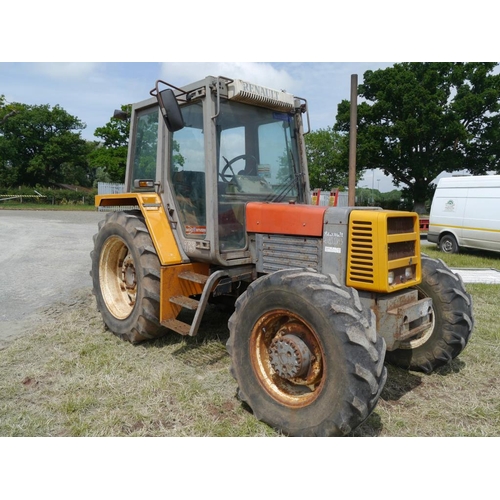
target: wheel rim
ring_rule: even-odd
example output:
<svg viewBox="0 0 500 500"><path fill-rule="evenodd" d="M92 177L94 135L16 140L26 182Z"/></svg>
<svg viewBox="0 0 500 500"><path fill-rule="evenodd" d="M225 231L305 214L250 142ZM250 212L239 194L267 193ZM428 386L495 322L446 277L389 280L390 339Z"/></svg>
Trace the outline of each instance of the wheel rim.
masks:
<svg viewBox="0 0 500 500"><path fill-rule="evenodd" d="M112 315L121 320L125 319L131 314L136 302L137 286L135 266L133 258L127 246L123 240L116 235L107 239L103 246L99 263L99 276L101 293L106 306Z"/></svg>
<svg viewBox="0 0 500 500"><path fill-rule="evenodd" d="M301 318L287 310L273 310L263 315L252 329L250 343L250 354L252 366L259 382L270 396L282 404L294 408L307 406L317 398L323 388L325 375L324 354L320 341L310 326Z"/></svg>
<svg viewBox="0 0 500 500"><path fill-rule="evenodd" d="M446 253L451 253L453 250L453 243L451 240L447 239L445 239L442 244L442 250Z"/></svg>

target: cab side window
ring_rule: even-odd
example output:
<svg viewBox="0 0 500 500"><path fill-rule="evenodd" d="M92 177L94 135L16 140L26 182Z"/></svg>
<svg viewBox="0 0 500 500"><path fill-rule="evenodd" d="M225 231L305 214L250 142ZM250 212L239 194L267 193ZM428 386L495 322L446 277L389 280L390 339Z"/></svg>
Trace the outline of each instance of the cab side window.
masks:
<svg viewBox="0 0 500 500"><path fill-rule="evenodd" d="M171 143L170 160L170 175L180 220L184 233L188 236L205 237L206 232L205 162L202 106L199 102L181 108L186 126L182 129L173 133Z"/></svg>

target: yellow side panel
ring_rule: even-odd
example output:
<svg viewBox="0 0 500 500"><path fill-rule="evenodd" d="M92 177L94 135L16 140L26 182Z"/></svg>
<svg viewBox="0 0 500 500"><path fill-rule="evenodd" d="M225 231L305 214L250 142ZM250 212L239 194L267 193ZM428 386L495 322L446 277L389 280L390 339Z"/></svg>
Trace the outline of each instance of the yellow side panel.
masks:
<svg viewBox="0 0 500 500"><path fill-rule="evenodd" d="M183 296L187 297L201 294L203 290L204 285L199 283L179 278L180 272L192 272L209 276L209 265L201 263L188 263L161 268L161 276L160 281L161 285L160 300L160 323L168 319L175 319L182 308L180 305L169 302L170 298L176 296Z"/></svg>
<svg viewBox="0 0 500 500"><path fill-rule="evenodd" d="M124 194L105 195L95 196L95 205L104 207L108 206L120 206L127 207L138 206L143 215L151 237L159 258L161 265L169 265L182 263L182 259L160 198L156 193L122 193Z"/></svg>

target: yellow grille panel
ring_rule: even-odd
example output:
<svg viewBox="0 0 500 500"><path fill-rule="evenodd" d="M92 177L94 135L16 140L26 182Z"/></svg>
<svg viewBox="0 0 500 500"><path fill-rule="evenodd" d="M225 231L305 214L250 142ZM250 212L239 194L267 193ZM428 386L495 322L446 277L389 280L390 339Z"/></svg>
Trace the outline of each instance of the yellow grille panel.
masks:
<svg viewBox="0 0 500 500"><path fill-rule="evenodd" d="M352 218L350 233L349 271L349 277L359 283L366 283L373 284L375 279L374 242L374 234L373 221L357 219Z"/></svg>
<svg viewBox="0 0 500 500"><path fill-rule="evenodd" d="M346 281L348 285L360 289L377 292L390 292L418 284L421 280L420 238L418 214L411 212L388 211L382 210L353 210L350 215L349 228L349 245L347 275ZM392 284L389 283L389 274L392 278ZM410 269L410 277L406 274Z"/></svg>

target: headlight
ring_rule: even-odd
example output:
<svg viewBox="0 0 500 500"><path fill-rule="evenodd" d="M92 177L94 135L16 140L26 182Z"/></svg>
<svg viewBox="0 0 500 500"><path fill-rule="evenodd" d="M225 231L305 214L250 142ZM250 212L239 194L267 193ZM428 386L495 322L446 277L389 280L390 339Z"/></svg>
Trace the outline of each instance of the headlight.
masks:
<svg viewBox="0 0 500 500"><path fill-rule="evenodd" d="M405 278L407 279L411 279L413 276L413 272L411 267L407 267L406 269L405 267Z"/></svg>
<svg viewBox="0 0 500 500"><path fill-rule="evenodd" d="M388 284L391 285L395 282L394 281L395 276L393 271L389 271L388 276Z"/></svg>

